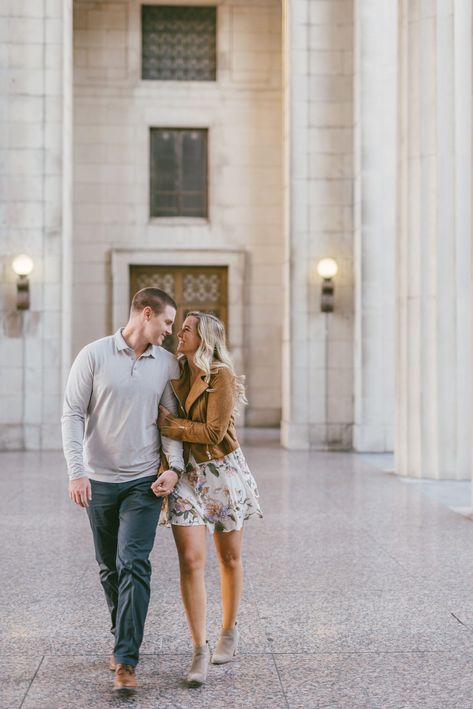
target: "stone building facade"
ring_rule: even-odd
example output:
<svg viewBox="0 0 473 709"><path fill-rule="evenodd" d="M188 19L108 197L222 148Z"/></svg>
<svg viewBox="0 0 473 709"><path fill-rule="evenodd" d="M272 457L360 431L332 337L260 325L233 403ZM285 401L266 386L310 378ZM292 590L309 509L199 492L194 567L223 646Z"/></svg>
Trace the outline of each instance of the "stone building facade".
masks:
<svg viewBox="0 0 473 709"><path fill-rule="evenodd" d="M247 375L249 405L244 422L251 426L281 426L281 442L289 448L395 451L397 473L420 477L469 479L471 468L471 92L472 22L470 0L169 0L164 2L129 0L15 0L0 7L2 46L1 247L0 448L48 449L58 447L62 388L72 358L86 342L114 331L125 320L133 283L187 283L188 303L215 296L227 321L230 343L238 368ZM188 80L144 77L144 6L172 8L215 8L215 76ZM198 216L153 214L153 136L184 141L183 133L206 142L205 211ZM20 252L34 258L30 310L17 312L15 278L10 262ZM317 262L326 255L337 259L334 313L321 313Z"/></svg>

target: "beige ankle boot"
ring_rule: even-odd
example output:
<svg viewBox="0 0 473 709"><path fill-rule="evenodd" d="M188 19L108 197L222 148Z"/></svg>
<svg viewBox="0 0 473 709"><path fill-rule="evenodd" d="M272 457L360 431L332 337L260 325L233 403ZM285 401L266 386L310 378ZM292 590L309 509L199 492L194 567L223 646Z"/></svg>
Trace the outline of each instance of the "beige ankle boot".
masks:
<svg viewBox="0 0 473 709"><path fill-rule="evenodd" d="M206 644L202 646L194 646L192 661L186 680L189 687L198 687L205 683L210 659L210 651L207 641Z"/></svg>
<svg viewBox="0 0 473 709"><path fill-rule="evenodd" d="M222 629L213 654L211 661L214 664L223 664L231 661L237 653L239 638L239 633L235 623L234 629Z"/></svg>

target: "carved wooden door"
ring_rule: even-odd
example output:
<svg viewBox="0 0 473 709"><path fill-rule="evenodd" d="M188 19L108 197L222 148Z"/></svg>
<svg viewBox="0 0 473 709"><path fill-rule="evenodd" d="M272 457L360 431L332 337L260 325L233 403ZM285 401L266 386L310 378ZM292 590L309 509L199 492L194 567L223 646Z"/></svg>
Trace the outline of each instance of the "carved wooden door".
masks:
<svg viewBox="0 0 473 709"><path fill-rule="evenodd" d="M131 265L130 270L130 303L134 294L143 287L155 287L165 291L176 301L178 307L172 336L165 339L163 346L171 352L176 353L177 341L176 334L181 327L188 312L194 310L212 313L222 320L228 333L228 268L224 266L165 266Z"/></svg>

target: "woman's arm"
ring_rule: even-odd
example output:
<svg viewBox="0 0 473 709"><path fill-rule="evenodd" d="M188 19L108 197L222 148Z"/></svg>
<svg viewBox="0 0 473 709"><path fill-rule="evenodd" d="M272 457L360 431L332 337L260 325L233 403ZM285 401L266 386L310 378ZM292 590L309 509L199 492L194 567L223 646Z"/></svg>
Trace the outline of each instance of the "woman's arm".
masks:
<svg viewBox="0 0 473 709"><path fill-rule="evenodd" d="M159 417L158 424L161 431L164 435L174 439L192 443L200 443L216 445L222 441L228 428L234 408L234 383L232 373L226 368L220 368L216 374L212 375L208 390L206 422L198 422L174 416L168 412L162 412Z"/></svg>

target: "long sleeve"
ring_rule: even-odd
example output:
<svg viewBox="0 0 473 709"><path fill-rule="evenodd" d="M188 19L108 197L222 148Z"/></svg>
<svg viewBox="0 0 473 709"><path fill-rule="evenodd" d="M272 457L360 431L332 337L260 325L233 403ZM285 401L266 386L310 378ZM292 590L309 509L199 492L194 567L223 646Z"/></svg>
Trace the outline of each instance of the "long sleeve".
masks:
<svg viewBox="0 0 473 709"><path fill-rule="evenodd" d="M165 435L161 432L161 440L162 448L170 466L175 466L180 469L184 469L183 449L182 442L178 440L174 440ZM177 413L177 402L172 390L170 383L168 382L163 392L160 402L163 406L174 414Z"/></svg>
<svg viewBox="0 0 473 709"><path fill-rule="evenodd" d="M223 439L230 423L234 407L234 393L233 376L229 370L221 368L216 375L212 376L208 389L207 410L206 422L199 422L167 415L165 423L161 428L162 434L170 436L174 439L185 442L218 445Z"/></svg>
<svg viewBox="0 0 473 709"><path fill-rule="evenodd" d="M91 356L86 347L79 354L73 364L68 379L65 392L62 419L62 434L64 454L66 459L68 472L70 479L76 479L87 475L84 465L83 447L85 420L93 389L93 364Z"/></svg>

